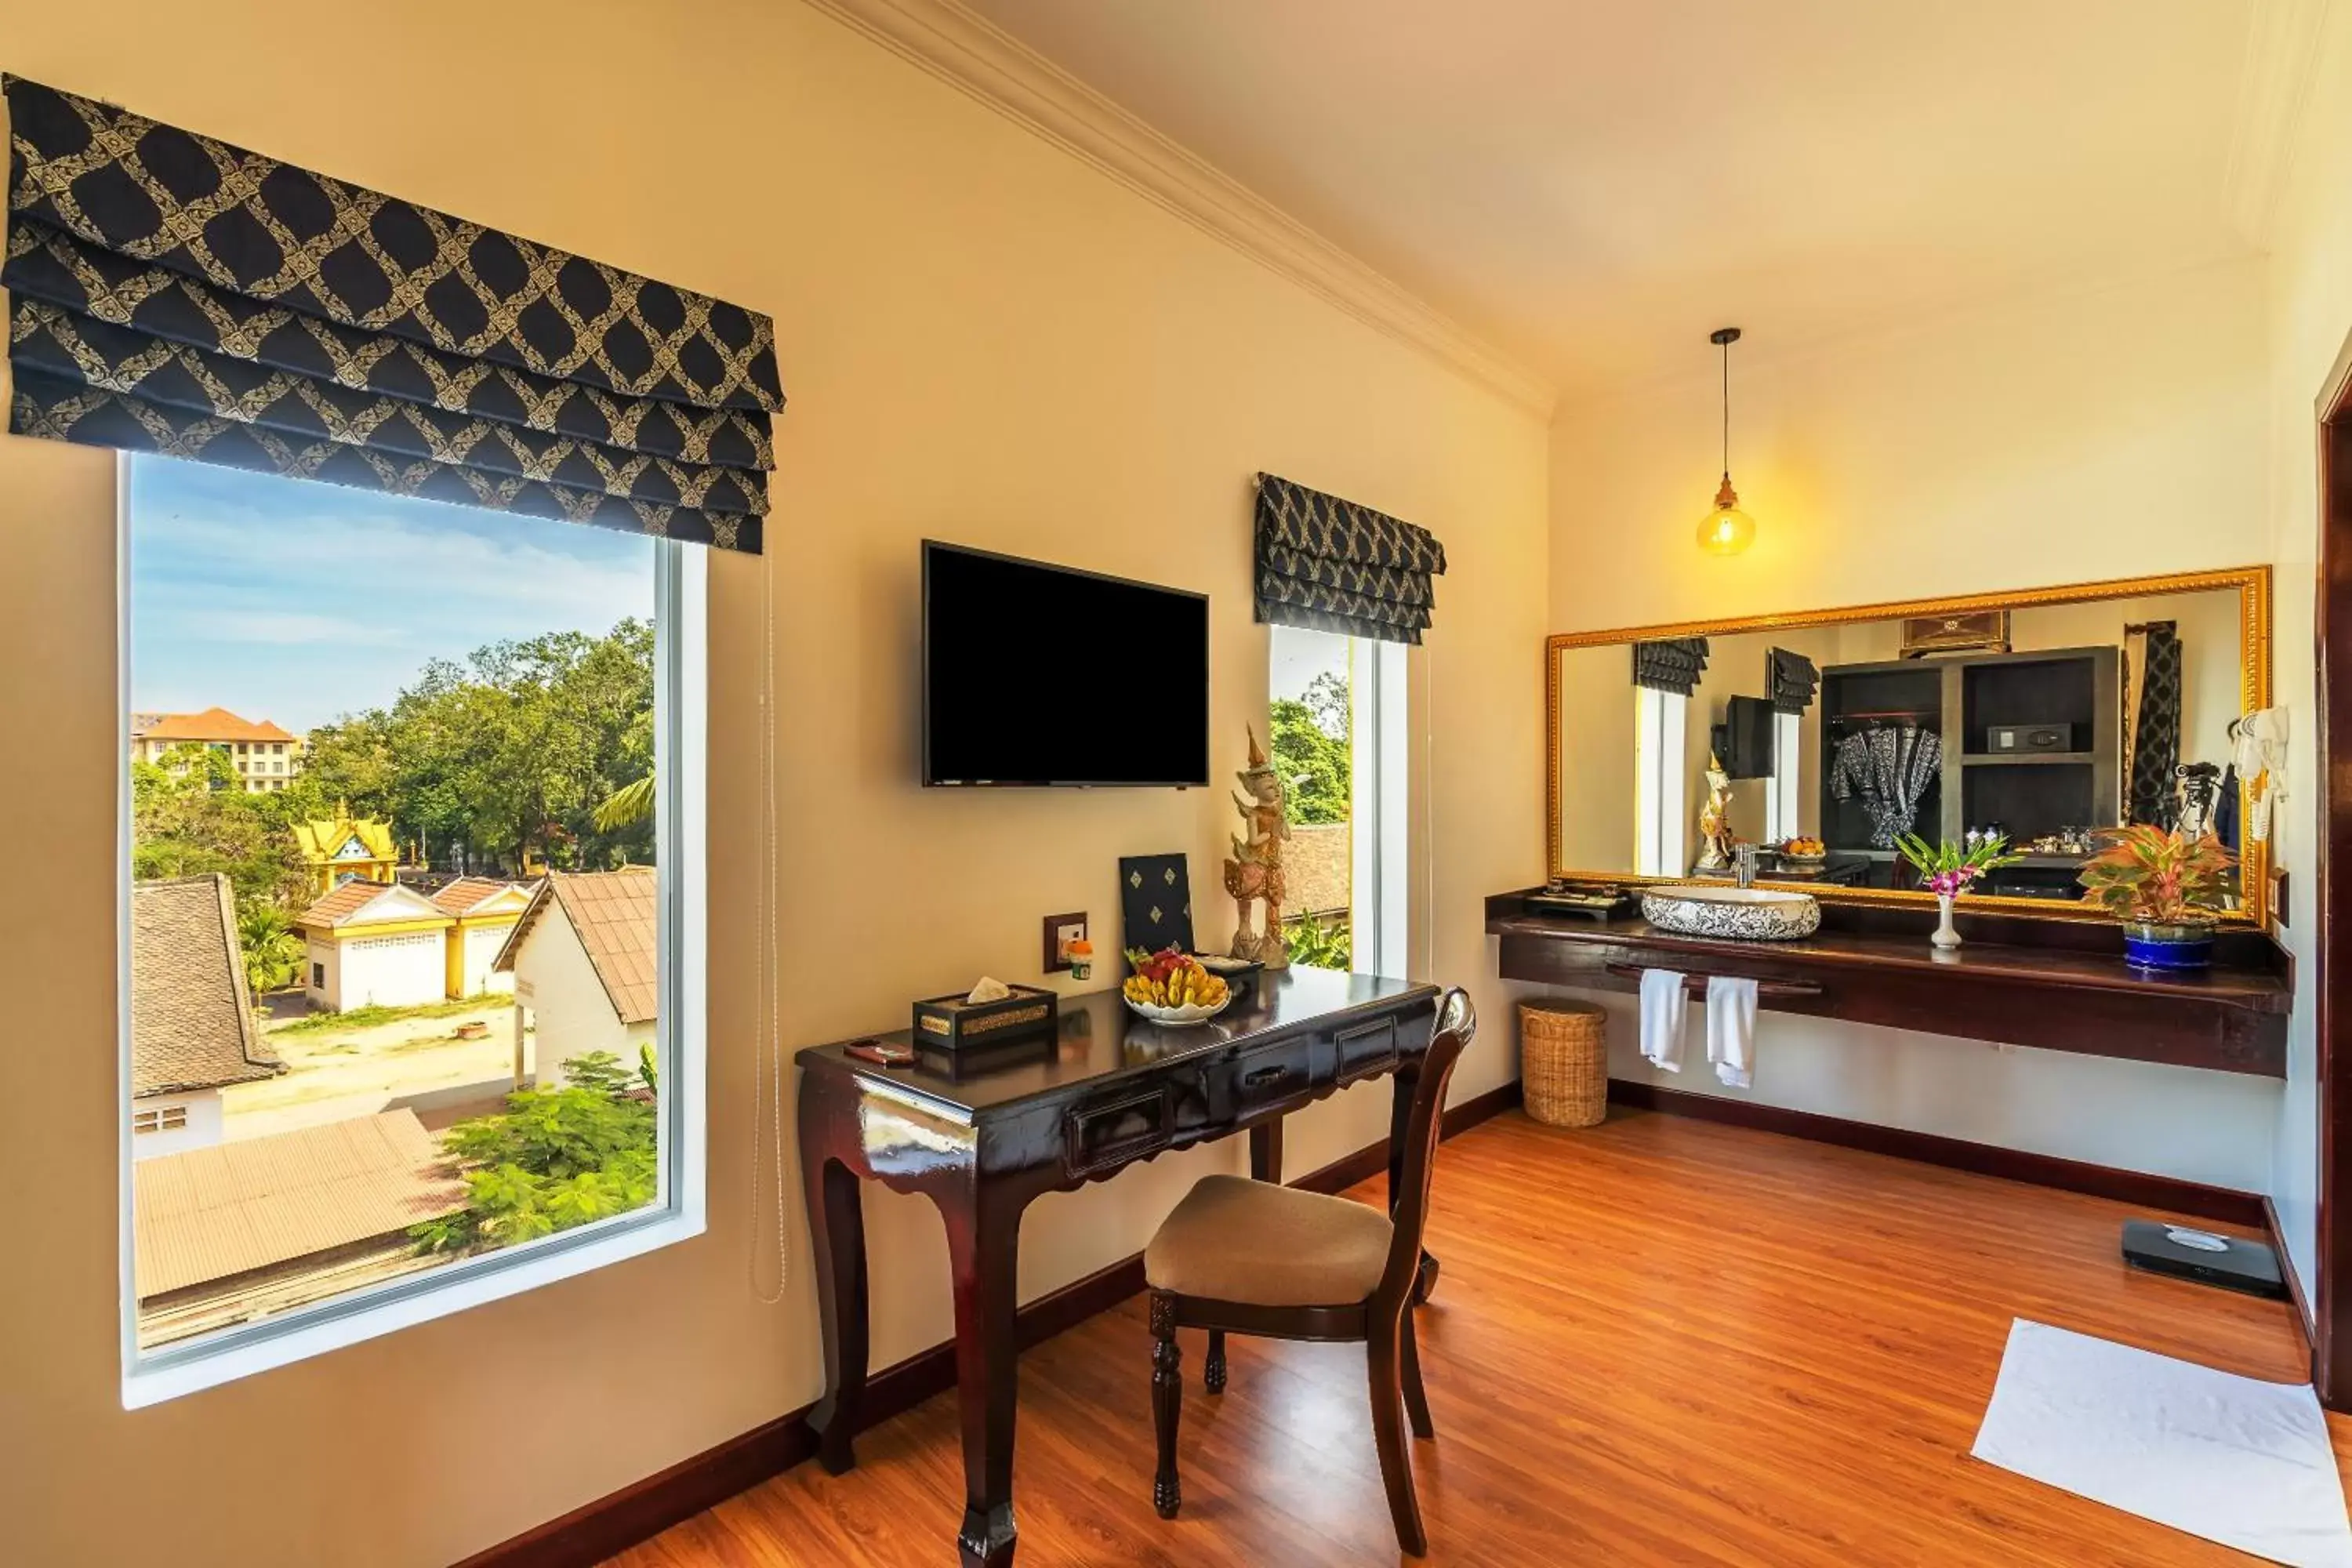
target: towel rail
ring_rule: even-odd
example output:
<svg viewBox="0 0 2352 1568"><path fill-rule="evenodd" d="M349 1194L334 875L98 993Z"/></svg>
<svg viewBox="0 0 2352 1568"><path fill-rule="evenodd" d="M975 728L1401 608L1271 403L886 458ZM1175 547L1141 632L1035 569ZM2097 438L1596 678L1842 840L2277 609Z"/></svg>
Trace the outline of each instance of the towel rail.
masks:
<svg viewBox="0 0 2352 1568"><path fill-rule="evenodd" d="M1818 997L1823 994L1823 987L1819 983L1798 980L1759 979L1754 979L1759 998L1798 999ZM1650 966L1613 963L1604 965L1605 972L1613 976L1638 982ZM1685 972L1685 991L1690 994L1704 999L1708 975ZM1725 976L1722 978L1751 978L1743 976Z"/></svg>

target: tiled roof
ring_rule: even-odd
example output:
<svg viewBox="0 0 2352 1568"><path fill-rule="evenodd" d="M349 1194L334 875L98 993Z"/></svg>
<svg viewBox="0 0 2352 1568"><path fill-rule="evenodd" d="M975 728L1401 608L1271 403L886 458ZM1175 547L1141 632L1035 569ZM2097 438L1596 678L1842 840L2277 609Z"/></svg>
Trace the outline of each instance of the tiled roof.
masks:
<svg viewBox="0 0 2352 1568"><path fill-rule="evenodd" d="M494 967L510 972L525 941L541 921L550 900L560 905L597 974L621 1023L631 1024L656 1019L658 1006L656 924L656 874L651 867L635 867L609 872L585 873L550 872L499 954Z"/></svg>
<svg viewBox="0 0 2352 1568"><path fill-rule="evenodd" d="M467 1192L413 1110L404 1110L149 1158L134 1163L134 1277L141 1300L279 1264L326 1250L385 1236L465 1207Z"/></svg>
<svg viewBox="0 0 2352 1568"><path fill-rule="evenodd" d="M516 887L514 883L489 878L464 877L442 886L429 895L432 902L444 912L455 916L462 916L481 904Z"/></svg>
<svg viewBox="0 0 2352 1568"><path fill-rule="evenodd" d="M215 706L197 713L155 714L154 722L142 732L142 738L152 741L295 742L299 738L268 721L252 721Z"/></svg>
<svg viewBox="0 0 2352 1568"><path fill-rule="evenodd" d="M313 901L297 919L296 924L305 928L333 928L354 923L357 914L387 895L399 895L369 922L444 918L446 913L423 895L390 884L357 879L342 884Z"/></svg>
<svg viewBox="0 0 2352 1568"><path fill-rule="evenodd" d="M236 933L228 879L215 873L191 878L136 882L132 886L131 975L132 1096L222 1087L269 1078L284 1068L257 1036Z"/></svg>

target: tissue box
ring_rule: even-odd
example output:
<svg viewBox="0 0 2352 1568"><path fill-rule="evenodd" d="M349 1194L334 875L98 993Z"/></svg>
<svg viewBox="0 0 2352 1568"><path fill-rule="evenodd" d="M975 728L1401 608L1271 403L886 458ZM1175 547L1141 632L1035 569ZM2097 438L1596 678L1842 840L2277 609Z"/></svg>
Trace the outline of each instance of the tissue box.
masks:
<svg viewBox="0 0 2352 1568"><path fill-rule="evenodd" d="M1051 990L1013 984L1007 998L974 1004L960 994L917 1001L913 1005L912 1036L917 1046L951 1051L1040 1035L1052 1036L1057 1032L1057 997Z"/></svg>

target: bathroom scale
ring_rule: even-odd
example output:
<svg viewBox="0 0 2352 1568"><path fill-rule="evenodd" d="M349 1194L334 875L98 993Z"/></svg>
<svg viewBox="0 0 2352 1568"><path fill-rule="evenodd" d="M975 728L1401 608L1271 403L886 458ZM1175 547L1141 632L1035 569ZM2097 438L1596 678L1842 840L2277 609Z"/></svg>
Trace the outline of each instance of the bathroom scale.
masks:
<svg viewBox="0 0 2352 1568"><path fill-rule="evenodd" d="M2286 1299L2288 1295L2275 1250L2267 1244L2184 1226L2147 1220L2131 1220L2123 1226L2121 1247L2124 1258L2131 1266L2272 1299Z"/></svg>

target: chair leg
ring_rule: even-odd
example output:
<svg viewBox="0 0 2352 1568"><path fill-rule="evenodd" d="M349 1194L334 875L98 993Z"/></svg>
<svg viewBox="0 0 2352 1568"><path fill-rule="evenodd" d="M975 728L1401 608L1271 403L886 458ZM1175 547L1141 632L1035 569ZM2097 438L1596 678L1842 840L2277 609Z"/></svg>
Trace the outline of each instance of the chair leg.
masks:
<svg viewBox="0 0 2352 1568"><path fill-rule="evenodd" d="M1435 1435L1423 1384L1417 1351L1417 1334L1412 1310L1409 1306L1402 1315L1400 1342L1402 1392L1412 1432L1421 1440L1433 1440Z"/></svg>
<svg viewBox="0 0 2352 1568"><path fill-rule="evenodd" d="M1375 1322L1367 1344L1368 1375L1374 1434L1383 1482L1399 1545L1407 1555L1418 1557L1426 1553L1426 1539L1417 1503L1402 1407L1399 1324Z"/></svg>
<svg viewBox="0 0 2352 1568"><path fill-rule="evenodd" d="M1226 1357L1225 1331L1211 1330L1208 1335L1208 1345L1204 1367L1204 1386L1210 1394L1220 1394L1225 1390L1228 1372Z"/></svg>
<svg viewBox="0 0 2352 1568"><path fill-rule="evenodd" d="M1153 1291L1150 1300L1150 1324L1154 1336L1152 1393L1158 1449L1153 1500L1156 1510L1162 1519L1174 1519L1181 1504L1177 1468L1177 1445L1181 1398L1181 1350L1176 1338L1174 1298L1163 1292Z"/></svg>

